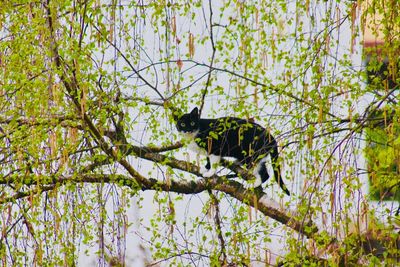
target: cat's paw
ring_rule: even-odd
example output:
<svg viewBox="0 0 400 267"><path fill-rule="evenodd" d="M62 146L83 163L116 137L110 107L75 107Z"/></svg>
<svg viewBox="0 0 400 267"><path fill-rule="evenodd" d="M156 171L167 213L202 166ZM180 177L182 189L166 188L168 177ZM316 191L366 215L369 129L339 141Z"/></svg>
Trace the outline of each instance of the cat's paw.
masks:
<svg viewBox="0 0 400 267"><path fill-rule="evenodd" d="M243 183L243 185L246 190L251 189L257 188L257 187L261 186L262 182L261 178L257 177L255 178L257 179L252 180L248 180Z"/></svg>
<svg viewBox="0 0 400 267"><path fill-rule="evenodd" d="M201 166L199 170L199 172L203 175L209 171L210 170L205 167L206 166Z"/></svg>
<svg viewBox="0 0 400 267"><path fill-rule="evenodd" d="M202 173L203 177L207 178L211 177L215 174L215 170L210 169L210 170L205 171L207 172Z"/></svg>

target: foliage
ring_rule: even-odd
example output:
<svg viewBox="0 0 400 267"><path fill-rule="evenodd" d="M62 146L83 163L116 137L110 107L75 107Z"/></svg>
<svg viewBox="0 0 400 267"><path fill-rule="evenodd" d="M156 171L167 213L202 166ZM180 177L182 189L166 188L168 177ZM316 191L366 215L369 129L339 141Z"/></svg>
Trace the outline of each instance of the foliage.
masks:
<svg viewBox="0 0 400 267"><path fill-rule="evenodd" d="M366 129L367 144L366 149L366 157L367 155L369 169L368 170L371 186L371 194L373 198L377 200L384 199L393 199L400 200L400 192L398 187L399 181L399 164L400 156L399 152L400 138L399 134L400 130L397 123L392 122L398 118L393 117L385 117L385 111L381 111L380 121L386 121L387 125L381 126L370 127Z"/></svg>
<svg viewBox="0 0 400 267"><path fill-rule="evenodd" d="M0 230L0 259L4 265L74 266L94 257L98 265L139 265L140 258L133 254L146 248L151 249L150 265L233 265L268 264L279 252L280 261L289 265L304 264L373 264L385 260L389 263L398 257L396 229L386 223L374 223L380 219L398 220L390 208L378 217L362 187L366 169L362 163L364 149L363 130L371 126L373 112L384 106L400 118L398 86L381 88L376 85L387 78L378 77L375 86L365 86L365 73L362 66L361 38L367 14L382 14L385 42L378 53L387 56L389 64L386 77L398 82L399 35L399 2L370 0L361 15L359 3L351 1L197 1L55 1L3 1L0 10ZM224 161L222 171L210 179L201 178L198 166L203 161L186 149L185 142L175 129L173 117L199 106L203 117L233 116L253 119L272 132L280 144L284 178L294 196L284 197L272 180L264 191L242 188L243 179L226 179L232 174L251 179L246 170ZM363 245L371 237L383 251L365 249ZM393 120L393 129L398 127L399 120Z"/></svg>

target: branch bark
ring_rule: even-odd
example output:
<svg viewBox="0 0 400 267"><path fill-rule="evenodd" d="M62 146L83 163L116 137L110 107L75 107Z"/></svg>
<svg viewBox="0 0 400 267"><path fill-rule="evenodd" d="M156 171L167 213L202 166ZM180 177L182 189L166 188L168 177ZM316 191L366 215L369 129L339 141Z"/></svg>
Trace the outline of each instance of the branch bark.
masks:
<svg viewBox="0 0 400 267"><path fill-rule="evenodd" d="M10 184L39 185L43 187L58 185L63 185L67 183L112 183L132 188L134 190L156 190L186 194L196 194L210 190L215 190L223 192L232 197L257 209L265 215L274 219L294 230L310 238L319 231L317 227L312 221L304 224L300 221L293 219L294 210L290 213L287 209L283 210L276 201L272 200L261 190L246 190L241 183L231 180L227 180L222 177L217 176L207 179L200 179L196 181L177 181L172 178L169 182L165 182L152 178L145 178L146 182L142 184L138 184L136 177L119 174L85 174L70 176L45 176L32 174L25 176L14 176L10 178L0 177L0 184ZM188 169L197 169L197 167L189 163ZM21 191L17 196L29 196L29 194L24 195Z"/></svg>

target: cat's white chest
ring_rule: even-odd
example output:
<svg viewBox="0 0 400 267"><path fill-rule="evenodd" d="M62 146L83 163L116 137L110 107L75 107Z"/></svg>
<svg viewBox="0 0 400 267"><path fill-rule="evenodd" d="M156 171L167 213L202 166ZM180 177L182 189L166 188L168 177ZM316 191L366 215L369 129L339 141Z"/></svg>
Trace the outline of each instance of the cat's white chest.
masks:
<svg viewBox="0 0 400 267"><path fill-rule="evenodd" d="M204 149L198 146L198 144L192 139L188 145L187 147L191 150L197 153L202 154L206 154Z"/></svg>
<svg viewBox="0 0 400 267"><path fill-rule="evenodd" d="M189 141L187 148L193 151L194 152L202 154L206 154L204 149L199 146L198 145L195 141L196 136L198 132L197 130L196 132L186 133L181 133L185 138L185 139Z"/></svg>
<svg viewBox="0 0 400 267"><path fill-rule="evenodd" d="M198 131L194 131L196 132L182 132L180 133L184 138L188 140L193 140L194 142L194 138L195 140L197 133L198 135Z"/></svg>

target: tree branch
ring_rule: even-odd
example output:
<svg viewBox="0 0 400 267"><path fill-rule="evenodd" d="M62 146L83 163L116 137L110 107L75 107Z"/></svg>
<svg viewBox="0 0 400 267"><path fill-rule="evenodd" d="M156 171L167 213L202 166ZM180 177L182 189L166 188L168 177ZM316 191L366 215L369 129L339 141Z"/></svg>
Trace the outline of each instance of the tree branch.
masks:
<svg viewBox="0 0 400 267"><path fill-rule="evenodd" d="M246 190L241 183L231 180L227 180L223 177L215 176L208 179L200 179L196 181L177 181L173 179L169 181L165 182L152 178L148 178L140 177L134 177L118 174L83 174L75 176L44 176L31 174L24 176L0 177L0 184L13 184L15 183L27 185L39 185L43 187L47 186L62 185L68 183L114 183L122 186L126 186L136 190L140 190L144 191L151 190L159 190L167 192L172 192L184 194L197 194L209 190L215 190L223 192L240 201L256 208L266 216L270 217L276 220L298 232L310 238L318 232L318 227L311 222L305 224L293 218L294 211L283 210L277 202L271 199L261 190ZM187 168L180 166L184 169L189 172L197 167L189 163ZM137 181L145 178L146 181L140 184ZM176 166L182 163L175 163Z"/></svg>

